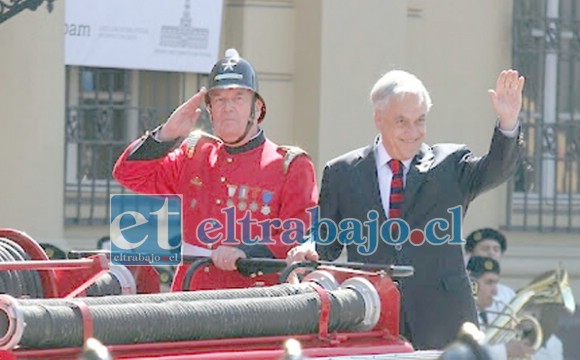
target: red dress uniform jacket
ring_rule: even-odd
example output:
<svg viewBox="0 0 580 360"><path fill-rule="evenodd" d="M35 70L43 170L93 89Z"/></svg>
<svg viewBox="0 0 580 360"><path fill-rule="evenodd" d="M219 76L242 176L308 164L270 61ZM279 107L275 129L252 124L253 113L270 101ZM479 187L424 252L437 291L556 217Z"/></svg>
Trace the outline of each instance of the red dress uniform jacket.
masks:
<svg viewBox="0 0 580 360"><path fill-rule="evenodd" d="M283 243L280 238L299 240L310 227L309 214L305 210L317 205L318 194L314 167L309 157L295 148L281 147L268 140L261 132L247 144L238 148L227 147L219 139L201 132L194 132L177 148L170 153L166 146L161 157L151 158L163 145L150 136L139 139L129 146L119 158L113 170L113 175L118 182L133 191L146 194L181 194L183 201L183 241L192 245L209 249L214 249L221 245L240 246L247 238L260 240L276 258L285 258L287 251L296 244ZM249 282L232 280L239 276L234 272L220 271L212 267L211 273L205 270L206 278L196 280L207 283L197 288L230 287L241 287L250 285L258 279L253 279ZM205 222L206 229L214 228L218 224L218 230L205 232L208 237L221 240L211 244L198 237L198 225L208 219L215 219L214 225ZM230 225L249 215L252 222L249 233L243 234L241 225L236 223L234 235ZM176 274L173 289L180 290L185 270L182 265ZM281 221L265 227L270 231L270 236L262 231L265 225L259 226L256 222L276 218ZM131 158L138 151L145 153L144 160ZM268 282L276 281L272 278Z"/></svg>

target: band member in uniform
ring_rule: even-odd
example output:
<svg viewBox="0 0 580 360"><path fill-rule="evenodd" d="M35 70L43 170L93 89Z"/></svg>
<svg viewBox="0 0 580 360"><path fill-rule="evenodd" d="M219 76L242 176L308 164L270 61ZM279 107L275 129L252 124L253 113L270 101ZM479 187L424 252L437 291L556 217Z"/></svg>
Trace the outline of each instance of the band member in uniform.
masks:
<svg viewBox="0 0 580 360"><path fill-rule="evenodd" d="M469 257L473 256L488 257L493 259L501 264L501 260L507 248L507 241L505 237L500 231L489 228L483 228L474 231L467 236L465 246L466 253ZM497 293L494 297L494 300L487 310L488 312L489 322L493 321L497 313L501 311L505 305L509 303L514 298L515 294L514 290L501 282L497 284Z"/></svg>
<svg viewBox="0 0 580 360"><path fill-rule="evenodd" d="M486 257L472 256L467 265L467 269L471 278L474 283L474 292L480 328L483 332L492 322L488 317L488 313L486 310L492 303L497 293L497 287L500 277L500 265L496 260ZM527 340L520 340L514 339L504 344L496 344L487 346L487 349L490 354L492 359L497 360L512 358L530 358L534 352Z"/></svg>
<svg viewBox="0 0 580 360"><path fill-rule="evenodd" d="M299 148L278 145L267 138L260 126L266 115L266 103L258 91L258 80L253 66L233 49L228 49L224 58L216 63L210 73L208 89L203 88L175 110L164 124L141 137L128 146L118 160L113 171L115 179L132 191L147 194L181 194L183 198L183 255L209 256L217 269L205 274L200 288L244 287L261 279L245 278L235 272L237 259L257 257L285 258L292 242L300 239L310 226L308 214L305 210L316 205L318 194L314 166L308 155ZM193 130L201 113L200 106L204 100L209 113L215 136ZM180 266L177 271L173 285L174 290L182 289L185 266ZM277 282L276 276L263 276L263 283Z"/></svg>

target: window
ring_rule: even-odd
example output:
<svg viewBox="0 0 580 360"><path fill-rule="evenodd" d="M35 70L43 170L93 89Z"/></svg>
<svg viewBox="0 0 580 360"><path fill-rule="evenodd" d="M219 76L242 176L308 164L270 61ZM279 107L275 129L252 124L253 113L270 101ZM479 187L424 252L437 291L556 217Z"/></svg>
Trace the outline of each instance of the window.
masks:
<svg viewBox="0 0 580 360"><path fill-rule="evenodd" d="M108 223L108 212L110 193L122 193L126 191L112 179L111 172L115 161L129 143L145 132L163 123L171 113L184 99L187 75L179 73L161 72L67 66L66 73L67 79L65 149L65 224L101 225ZM209 119L205 115L199 122L200 127L208 130ZM198 87L206 82L206 76L198 75L194 77Z"/></svg>
<svg viewBox="0 0 580 360"><path fill-rule="evenodd" d="M513 64L526 78L523 107L521 117L526 145L525 158L510 188L507 225L514 230L549 231L580 231L580 4L580 0L546 0L538 1L516 0L514 4Z"/></svg>

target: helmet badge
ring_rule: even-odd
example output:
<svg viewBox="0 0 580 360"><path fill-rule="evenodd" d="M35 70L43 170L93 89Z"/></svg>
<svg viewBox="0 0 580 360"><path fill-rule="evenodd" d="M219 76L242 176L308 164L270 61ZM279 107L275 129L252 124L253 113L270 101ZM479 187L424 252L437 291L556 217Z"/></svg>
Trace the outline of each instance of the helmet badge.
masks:
<svg viewBox="0 0 580 360"><path fill-rule="evenodd" d="M223 71L232 71L234 70L234 66L238 63L238 59L231 57L233 58L228 58L226 62L222 63Z"/></svg>
<svg viewBox="0 0 580 360"><path fill-rule="evenodd" d="M225 57L227 60L226 62L221 64L223 68L222 71L232 71L234 70L234 66L239 62L240 58L239 54L236 49L230 48L232 49L227 49L225 53Z"/></svg>
<svg viewBox="0 0 580 360"><path fill-rule="evenodd" d="M221 73L217 74L214 79L217 81L220 81L226 79L243 80L243 73L234 72L235 67L240 61L240 57L238 52L234 49L228 49L225 54L225 58L226 58L225 62L221 63L222 68Z"/></svg>

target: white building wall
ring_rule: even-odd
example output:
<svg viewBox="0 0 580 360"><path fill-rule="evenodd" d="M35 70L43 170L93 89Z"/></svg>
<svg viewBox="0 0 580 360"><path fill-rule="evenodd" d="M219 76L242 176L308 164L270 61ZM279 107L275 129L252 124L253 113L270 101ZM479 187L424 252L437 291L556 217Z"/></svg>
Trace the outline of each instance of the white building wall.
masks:
<svg viewBox="0 0 580 360"><path fill-rule="evenodd" d="M64 38L64 1L55 1L53 13L48 13L45 3L34 12L26 10L0 24L0 120L2 127L0 146L0 226L23 230L39 241L63 242L63 230L64 108L65 97Z"/></svg>

